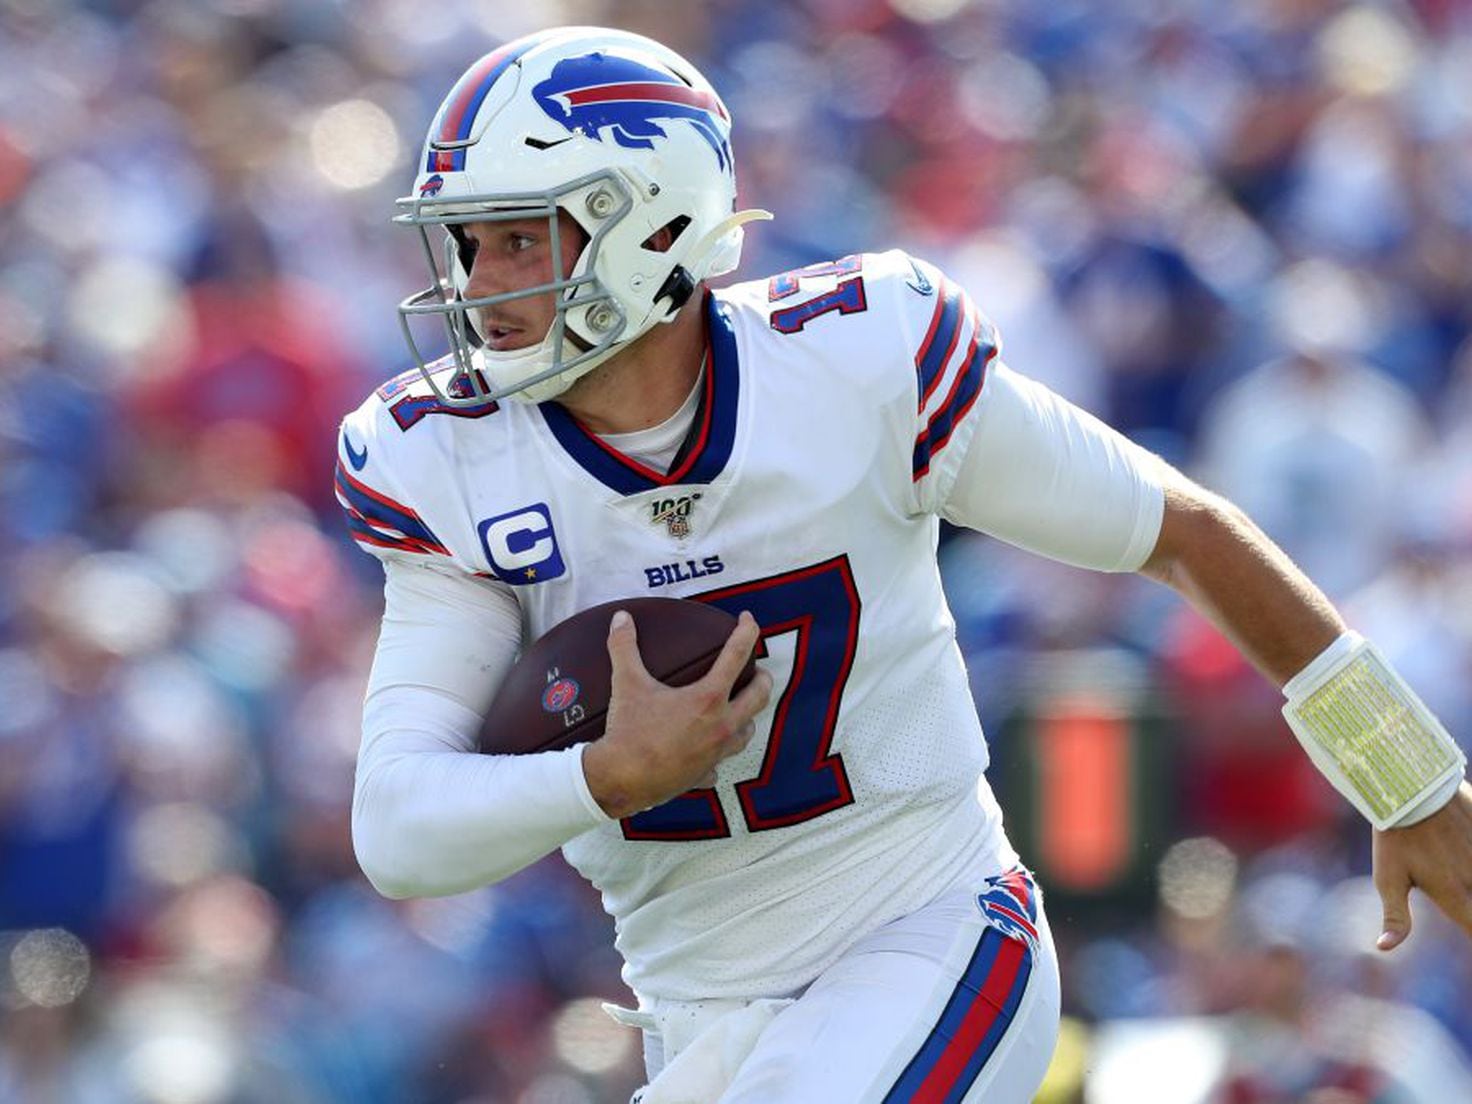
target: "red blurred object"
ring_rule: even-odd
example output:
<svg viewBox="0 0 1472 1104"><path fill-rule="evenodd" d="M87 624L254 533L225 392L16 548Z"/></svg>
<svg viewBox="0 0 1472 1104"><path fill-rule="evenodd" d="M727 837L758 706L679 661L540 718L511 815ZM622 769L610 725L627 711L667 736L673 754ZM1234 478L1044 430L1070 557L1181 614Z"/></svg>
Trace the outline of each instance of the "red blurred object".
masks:
<svg viewBox="0 0 1472 1104"><path fill-rule="evenodd" d="M333 321L337 313L330 298L318 288L299 281L274 278L263 280L212 282L195 286L188 301L194 337L176 372L142 373L124 399L135 428L153 443L167 440L202 486L193 488L211 498L240 498L240 490L278 487L325 509L330 495L336 424L345 410L351 409L367 390L362 375L353 369ZM230 447L244 426L249 443L246 448ZM215 432L228 425L223 441Z"/></svg>
<svg viewBox="0 0 1472 1104"><path fill-rule="evenodd" d="M1332 827L1348 808L1307 758L1282 717L1280 691L1249 665L1208 620L1184 608L1170 631L1166 662L1175 682L1182 728L1180 808L1190 817L1192 830L1215 835L1231 846L1256 849L1282 843L1298 834Z"/></svg>

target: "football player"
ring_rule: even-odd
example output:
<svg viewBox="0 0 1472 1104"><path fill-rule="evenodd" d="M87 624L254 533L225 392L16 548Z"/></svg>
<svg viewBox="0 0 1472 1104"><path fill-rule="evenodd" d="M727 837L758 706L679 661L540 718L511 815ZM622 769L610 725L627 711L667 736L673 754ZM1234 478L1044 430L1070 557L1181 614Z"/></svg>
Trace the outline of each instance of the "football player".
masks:
<svg viewBox="0 0 1472 1104"><path fill-rule="evenodd" d="M1458 922L1472 926L1472 799L1460 750L1378 655L1243 514L1001 361L997 333L959 285L903 252L852 256L713 292L707 282L735 268L746 223L767 213L738 210L728 111L696 68L657 42L621 32L571 27L512 41L469 68L442 102L397 221L421 236L433 280L400 308L416 367L380 388L342 425L336 483L354 537L384 564L386 608L366 699L353 814L355 851L372 884L391 897L451 894L495 882L556 848L601 891L639 1008L611 1012L644 1031L649 1103L1030 1100L1050 1059L1060 1011L1057 966L1039 889L1006 837L935 556L941 517L1077 566L1158 577L1215 620L1287 695L1286 715L1315 761L1373 823L1387 948L1409 931L1408 887L1419 884ZM642 594L697 597L741 616L713 671L689 688L665 688L644 670L632 621L616 614L608 628L614 687L605 736L572 749L516 757L473 755L488 703L522 643L595 603ZM423 323L441 324L451 352L437 361L420 352ZM760 645L763 673L728 701L742 659Z"/></svg>

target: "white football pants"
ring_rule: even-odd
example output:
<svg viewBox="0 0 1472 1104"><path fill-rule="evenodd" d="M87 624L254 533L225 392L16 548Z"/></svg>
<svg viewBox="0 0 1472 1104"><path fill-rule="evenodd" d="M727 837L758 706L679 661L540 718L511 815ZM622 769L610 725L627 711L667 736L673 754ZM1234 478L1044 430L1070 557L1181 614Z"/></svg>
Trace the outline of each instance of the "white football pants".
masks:
<svg viewBox="0 0 1472 1104"><path fill-rule="evenodd" d="M989 879L970 890L956 890L863 938L794 1000L670 1002L640 1010L650 1085L634 1098L647 1104L851 1104L1029 1104L1044 1076L1055 1044L1060 1016L1060 989L1055 949L1031 876L1019 869Z"/></svg>

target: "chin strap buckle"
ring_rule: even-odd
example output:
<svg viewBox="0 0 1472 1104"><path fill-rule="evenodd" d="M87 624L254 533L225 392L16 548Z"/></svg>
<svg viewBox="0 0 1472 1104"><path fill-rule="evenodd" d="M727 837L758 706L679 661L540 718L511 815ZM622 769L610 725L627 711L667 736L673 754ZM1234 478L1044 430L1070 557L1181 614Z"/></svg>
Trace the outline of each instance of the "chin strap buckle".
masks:
<svg viewBox="0 0 1472 1104"><path fill-rule="evenodd" d="M688 302L698 284L685 266L677 265L670 273L653 298L656 303L667 296L670 300L668 314L673 315Z"/></svg>

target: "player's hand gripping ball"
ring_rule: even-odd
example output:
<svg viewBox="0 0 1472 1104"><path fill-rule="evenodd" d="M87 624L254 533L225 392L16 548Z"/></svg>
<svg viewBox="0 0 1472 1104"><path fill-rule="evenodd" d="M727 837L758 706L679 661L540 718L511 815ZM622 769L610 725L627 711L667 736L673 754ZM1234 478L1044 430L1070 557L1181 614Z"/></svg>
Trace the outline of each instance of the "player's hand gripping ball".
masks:
<svg viewBox="0 0 1472 1104"><path fill-rule="evenodd" d="M589 608L561 622L531 644L507 674L492 703L481 732L480 751L491 754L524 754L564 748L603 736L610 695L612 670L607 645L610 622L615 611L625 609L634 620L642 661L653 678L672 686L686 686L706 675L738 621L734 616L716 607L688 599L641 597L606 603ZM733 695L754 677L755 651L734 683Z"/></svg>

